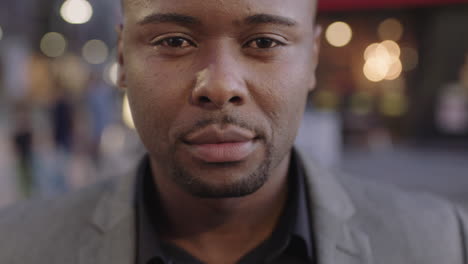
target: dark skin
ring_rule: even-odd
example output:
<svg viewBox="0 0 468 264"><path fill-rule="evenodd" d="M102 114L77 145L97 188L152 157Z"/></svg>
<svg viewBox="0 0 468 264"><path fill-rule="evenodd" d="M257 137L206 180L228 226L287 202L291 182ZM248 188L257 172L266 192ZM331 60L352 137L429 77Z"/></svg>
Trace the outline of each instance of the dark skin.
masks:
<svg viewBox="0 0 468 264"><path fill-rule="evenodd" d="M119 37L120 87L127 90L135 124L142 140L149 153L153 174L166 218L158 224L160 236L182 248L205 263L234 263L270 236L284 207L287 195L287 176L291 150L305 107L307 94L314 88L320 30L314 26L315 2L311 0L206 0L202 1L184 0L129 0L124 2L125 14ZM241 128L255 136L251 141L252 151L246 158L235 162L216 163L205 162L193 157L184 136L208 126L220 131L230 128Z"/></svg>

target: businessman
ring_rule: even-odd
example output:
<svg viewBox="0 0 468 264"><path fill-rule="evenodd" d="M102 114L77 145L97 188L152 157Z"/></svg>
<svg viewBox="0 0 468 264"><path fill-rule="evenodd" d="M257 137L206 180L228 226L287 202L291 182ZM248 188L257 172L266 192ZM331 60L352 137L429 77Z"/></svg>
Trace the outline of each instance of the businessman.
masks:
<svg viewBox="0 0 468 264"><path fill-rule="evenodd" d="M466 214L455 205L429 195L406 193L397 189L338 175L323 169L293 144L305 107L307 94L314 89L321 29L315 23L316 0L123 0L124 19L119 29L119 86L127 92L137 130L147 151L138 168L127 174L54 201L41 201L14 207L0 214L0 263L17 264L41 263L114 264L196 263L217 264L285 263L344 264L442 264L467 264L466 227Z"/></svg>

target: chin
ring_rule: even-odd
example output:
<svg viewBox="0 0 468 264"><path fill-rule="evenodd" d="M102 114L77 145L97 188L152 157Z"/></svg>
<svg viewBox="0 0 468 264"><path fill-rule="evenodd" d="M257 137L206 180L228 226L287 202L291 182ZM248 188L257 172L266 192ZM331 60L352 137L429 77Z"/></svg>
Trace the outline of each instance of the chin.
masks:
<svg viewBox="0 0 468 264"><path fill-rule="evenodd" d="M215 163L211 164L192 162L192 164L185 166L179 166L184 163L175 163L180 165L174 167L171 176L175 183L187 192L197 197L204 198L231 198L247 196L254 193L258 190L267 182L271 165L270 159L266 158L260 159L253 158L245 161L230 163Z"/></svg>

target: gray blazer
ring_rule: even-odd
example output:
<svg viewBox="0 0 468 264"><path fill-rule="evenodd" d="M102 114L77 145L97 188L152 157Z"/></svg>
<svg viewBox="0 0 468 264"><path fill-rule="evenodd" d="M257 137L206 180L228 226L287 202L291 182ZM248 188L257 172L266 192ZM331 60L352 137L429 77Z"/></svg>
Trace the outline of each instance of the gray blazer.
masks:
<svg viewBox="0 0 468 264"><path fill-rule="evenodd" d="M302 153L307 175L316 249L318 264L467 264L467 228L468 214L447 201L424 194L416 194L406 193L395 188L367 182L351 177L340 177L320 168L315 162ZM0 214L0 264L133 264L135 257L135 238L133 201L135 172L125 176L119 177L57 200L49 201L40 201L16 206Z"/></svg>

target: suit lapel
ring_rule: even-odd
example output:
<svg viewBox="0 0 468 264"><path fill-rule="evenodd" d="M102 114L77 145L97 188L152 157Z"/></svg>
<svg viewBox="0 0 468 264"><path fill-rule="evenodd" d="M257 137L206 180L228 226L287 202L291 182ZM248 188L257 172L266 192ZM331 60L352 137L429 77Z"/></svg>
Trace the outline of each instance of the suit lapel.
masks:
<svg viewBox="0 0 468 264"><path fill-rule="evenodd" d="M372 258L369 241L367 235L350 225L350 219L355 214L355 209L348 195L335 176L327 170L323 170L316 162L301 151L297 150L304 166L310 199L313 233L315 237L316 248L315 248L319 264L361 264L372 263Z"/></svg>
<svg viewBox="0 0 468 264"><path fill-rule="evenodd" d="M354 207L349 197L334 175L330 174L327 170L321 170L319 165L298 150L304 166L310 198L313 232L315 239L316 253L319 264L372 264L372 256L367 235L349 224L351 218L355 211ZM132 264L135 260L135 220L133 206L133 200L135 181L135 172L108 184L91 216L91 220L89 224L79 237L80 248L78 252L78 264Z"/></svg>
<svg viewBox="0 0 468 264"><path fill-rule="evenodd" d="M314 234L316 238L316 251L319 264L368 264L373 263L368 238L365 234L348 226L347 224L336 220L336 217L324 211L323 212L317 211L317 215L321 213L321 216L314 217Z"/></svg>
<svg viewBox="0 0 468 264"><path fill-rule="evenodd" d="M81 246L79 250L78 261L79 264L105 264L109 263L118 264L133 264L135 260L135 220L133 206L133 201L135 174L131 174L109 183L98 202L94 210L87 228L81 234L79 240Z"/></svg>

